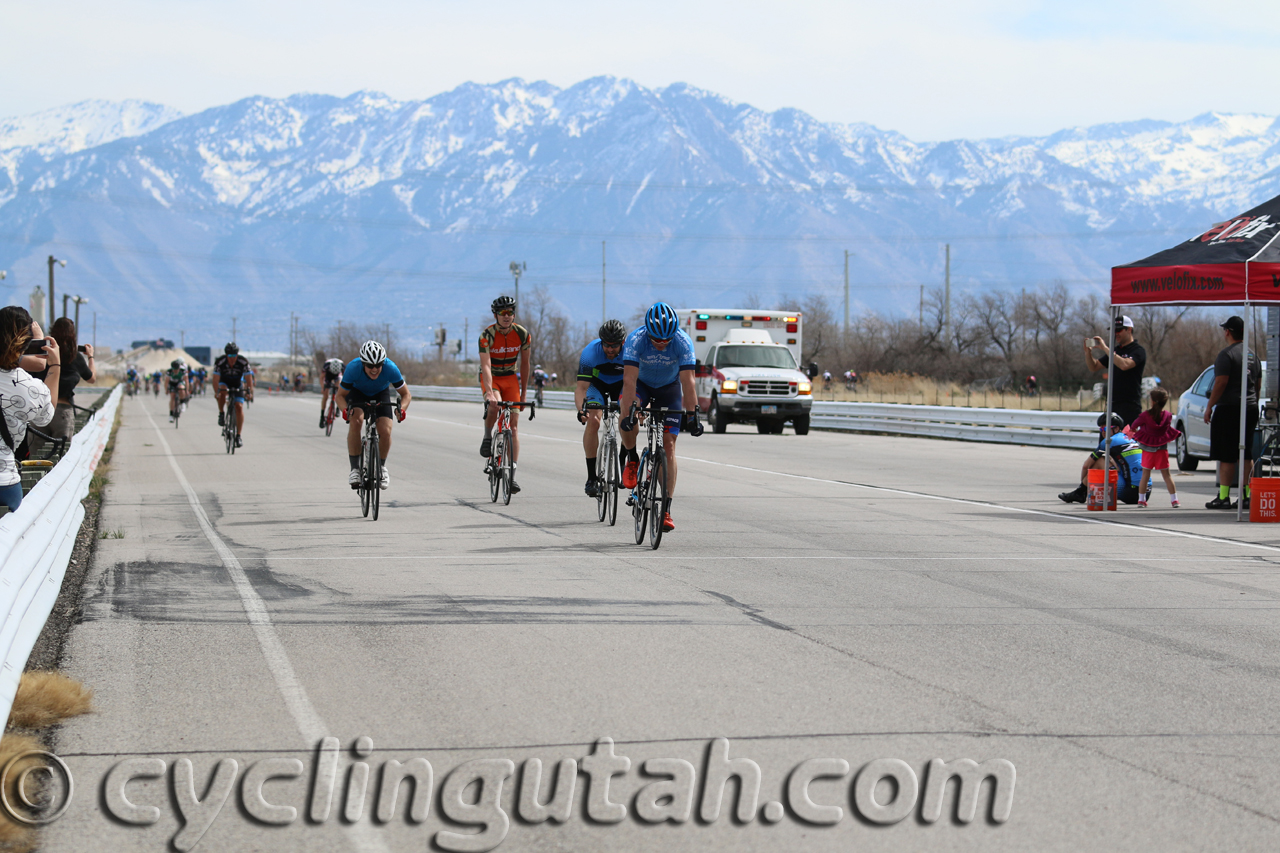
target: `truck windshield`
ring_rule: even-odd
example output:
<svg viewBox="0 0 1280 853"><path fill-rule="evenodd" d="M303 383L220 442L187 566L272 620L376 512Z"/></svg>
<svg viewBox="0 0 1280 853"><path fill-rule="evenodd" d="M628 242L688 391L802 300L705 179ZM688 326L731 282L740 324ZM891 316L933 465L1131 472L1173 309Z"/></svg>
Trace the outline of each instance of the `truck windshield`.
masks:
<svg viewBox="0 0 1280 853"><path fill-rule="evenodd" d="M720 347L716 357L716 367L796 369L795 361L789 349L781 346L751 345L732 345Z"/></svg>

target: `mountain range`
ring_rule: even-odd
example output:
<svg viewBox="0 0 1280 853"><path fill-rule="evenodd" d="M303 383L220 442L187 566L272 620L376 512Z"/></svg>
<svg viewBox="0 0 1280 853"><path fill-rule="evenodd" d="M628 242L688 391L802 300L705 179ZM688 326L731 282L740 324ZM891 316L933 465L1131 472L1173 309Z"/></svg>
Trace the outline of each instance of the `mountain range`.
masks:
<svg viewBox="0 0 1280 853"><path fill-rule="evenodd" d="M580 324L599 323L603 250L608 314L628 318L656 298L687 306L795 306L808 295L823 294L840 313L847 249L853 312L916 313L922 288L942 286L945 244L951 244L953 290L1031 288L1062 281L1078 293L1106 293L1109 267L1147 256L1280 192L1280 122L1274 116L1209 113L1180 123L1146 120L1063 130L1050 136L920 142L869 125L825 123L793 108L767 112L685 84L653 89L605 76L564 88L516 79L489 85L469 84L422 101L399 101L375 92L246 99L190 115L152 103L90 101L0 122L0 262L10 303L25 304L34 285L46 286L48 254L69 260L57 272L57 293L85 295L98 316L100 342L120 347L133 339L164 336L217 345L235 329L246 348L282 348L294 313L308 328L323 330L334 323L392 323L402 342L419 347L442 325L451 337L474 336L493 296L513 290L509 262L526 262L520 293L543 286L554 305Z"/></svg>

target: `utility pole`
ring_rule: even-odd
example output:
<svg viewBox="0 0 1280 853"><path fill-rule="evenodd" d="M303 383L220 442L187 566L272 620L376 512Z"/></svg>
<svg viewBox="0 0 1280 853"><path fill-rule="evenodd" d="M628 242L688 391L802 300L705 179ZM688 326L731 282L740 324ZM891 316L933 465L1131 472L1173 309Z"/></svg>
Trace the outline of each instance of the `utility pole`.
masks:
<svg viewBox="0 0 1280 853"><path fill-rule="evenodd" d="M523 262L510 261L509 268L514 278L515 292L514 297L517 307L517 312L519 309L519 280L522 274L527 268L527 264Z"/></svg>
<svg viewBox="0 0 1280 853"><path fill-rule="evenodd" d="M469 318L464 317L464 325L463 348L464 362L469 358Z"/></svg>
<svg viewBox="0 0 1280 853"><path fill-rule="evenodd" d="M951 334L951 293L950 270L950 245L946 243L945 250L945 277L944 300L943 335L944 346L949 346Z"/></svg>
<svg viewBox="0 0 1280 853"><path fill-rule="evenodd" d="M920 286L919 311L919 323L923 328L923 316L924 302L925 286L922 282Z"/></svg>
<svg viewBox="0 0 1280 853"><path fill-rule="evenodd" d="M236 324L237 318L233 316L232 319L232 335L231 339L234 344L237 338L236 331Z"/></svg>
<svg viewBox="0 0 1280 853"><path fill-rule="evenodd" d="M67 314L67 309L68 303L70 299L70 295L64 293L62 300L62 311L61 316L66 318Z"/></svg>
<svg viewBox="0 0 1280 853"><path fill-rule="evenodd" d="M296 322L297 318L294 312L290 311L290 365L292 366L296 361L298 353L296 327Z"/></svg>
<svg viewBox="0 0 1280 853"><path fill-rule="evenodd" d="M75 315L74 319L76 331L78 335L79 327L79 315L80 305L88 302L88 299L78 295L71 298L75 305Z"/></svg>
<svg viewBox="0 0 1280 853"><path fill-rule="evenodd" d="M607 271L606 256L607 241L602 241L602 325L607 319L606 272Z"/></svg>
<svg viewBox="0 0 1280 853"><path fill-rule="evenodd" d="M845 249L844 254L844 332L847 336L849 329L849 305L850 301L849 286L849 260L850 252Z"/></svg>
<svg viewBox="0 0 1280 853"><path fill-rule="evenodd" d="M180 349L185 350L185 331L180 329Z"/></svg>
<svg viewBox="0 0 1280 853"><path fill-rule="evenodd" d="M92 345L96 351L97 347L96 340L96 310L93 313L93 326L92 341Z"/></svg>
<svg viewBox="0 0 1280 853"><path fill-rule="evenodd" d="M49 322L51 327L55 319L56 307L56 303L54 285L54 268L55 264L59 264L65 268L66 264L65 260L56 259L53 255L49 255L47 260L48 266L49 300Z"/></svg>

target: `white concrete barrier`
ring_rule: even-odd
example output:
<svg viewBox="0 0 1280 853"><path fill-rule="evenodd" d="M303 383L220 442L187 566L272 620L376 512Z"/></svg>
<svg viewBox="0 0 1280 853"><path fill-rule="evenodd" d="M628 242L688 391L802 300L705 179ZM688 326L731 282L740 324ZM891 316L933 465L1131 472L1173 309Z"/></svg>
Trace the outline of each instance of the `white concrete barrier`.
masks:
<svg viewBox="0 0 1280 853"><path fill-rule="evenodd" d="M0 518L0 634L0 654L4 654L0 672L0 710L7 721L20 676L56 601L85 512L81 502L87 496L90 480L107 443L123 387L117 386L104 404L72 439L64 456L28 493L18 510Z"/></svg>

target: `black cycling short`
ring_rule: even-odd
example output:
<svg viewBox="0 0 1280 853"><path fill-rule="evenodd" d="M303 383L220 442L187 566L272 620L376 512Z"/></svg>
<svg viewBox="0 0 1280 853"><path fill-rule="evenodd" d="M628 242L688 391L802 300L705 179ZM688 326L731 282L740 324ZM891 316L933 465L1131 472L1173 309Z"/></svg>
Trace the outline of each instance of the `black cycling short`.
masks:
<svg viewBox="0 0 1280 853"><path fill-rule="evenodd" d="M352 388L348 390L347 401L351 407L361 406L367 402L376 403L376 418L395 418L395 405L392 400L393 392L392 388L388 386L376 395L370 396L366 395L358 389Z"/></svg>
<svg viewBox="0 0 1280 853"><path fill-rule="evenodd" d="M338 388L340 382L341 376L331 376L328 374L324 374L323 379L323 389L334 389Z"/></svg>

